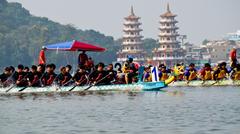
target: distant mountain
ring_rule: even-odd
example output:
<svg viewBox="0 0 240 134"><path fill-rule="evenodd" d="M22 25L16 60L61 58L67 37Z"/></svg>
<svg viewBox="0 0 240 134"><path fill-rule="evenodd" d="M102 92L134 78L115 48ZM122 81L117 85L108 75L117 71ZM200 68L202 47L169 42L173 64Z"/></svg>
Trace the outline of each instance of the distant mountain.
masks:
<svg viewBox="0 0 240 134"><path fill-rule="evenodd" d="M30 65L36 63L39 51L42 45L47 44L65 41L73 40L77 40L99 45L108 49L106 53L91 53L90 55L94 57L96 61L103 61L109 63L116 59L115 54L118 48L114 46L114 41L113 37L105 35L93 30L85 30L85 31L78 29L73 26L69 25L62 25L58 23L52 21L47 18L43 17L36 17L30 14L29 11L22 7L22 5L18 3L9 3L5 0L0 0L0 52L1 50L0 57L1 57L0 64L1 67L9 65L15 65L19 64ZM47 52L47 59L52 62L62 65L69 63L76 62L77 54L74 55L70 52ZM75 55L76 57L71 57Z"/></svg>
<svg viewBox="0 0 240 134"><path fill-rule="evenodd" d="M0 0L0 51L0 68L4 67L4 66L21 64L26 65L36 64L38 56L39 51L43 45L65 41L76 40L94 44L99 45L108 49L105 53L94 53L90 52L89 55L92 56L95 61L101 61L106 63L110 63L116 59L116 53L120 46L120 40L114 41L114 38L110 36L106 36L99 32L92 30L85 30L85 31L78 29L71 25L63 25L52 21L47 18L43 17L37 17L30 14L29 11L22 7L22 5L18 3L10 3L5 0ZM52 62L58 64L56 65L61 65L77 63L77 53L65 52L53 52L47 51L47 58L48 62ZM148 39L143 42L148 43L144 46L149 50L155 46L149 44L156 42L152 39Z"/></svg>

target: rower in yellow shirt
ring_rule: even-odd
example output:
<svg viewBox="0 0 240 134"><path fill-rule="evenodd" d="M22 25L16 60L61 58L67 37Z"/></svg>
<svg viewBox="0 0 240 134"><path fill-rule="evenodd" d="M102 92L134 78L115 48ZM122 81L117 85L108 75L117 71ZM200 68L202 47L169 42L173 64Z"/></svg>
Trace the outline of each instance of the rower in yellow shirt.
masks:
<svg viewBox="0 0 240 134"><path fill-rule="evenodd" d="M234 68L231 76L232 80L240 80L240 64L237 64L235 68Z"/></svg>
<svg viewBox="0 0 240 134"><path fill-rule="evenodd" d="M195 64L193 63L192 62L189 66L188 70L187 68L184 74L184 79L188 81L197 80L197 70L195 68Z"/></svg>
<svg viewBox="0 0 240 134"><path fill-rule="evenodd" d="M227 63L226 65L226 62L224 62L220 63L217 67L217 68L214 72L213 76L214 80L219 80L226 79L228 77L229 73L229 72L226 67Z"/></svg>

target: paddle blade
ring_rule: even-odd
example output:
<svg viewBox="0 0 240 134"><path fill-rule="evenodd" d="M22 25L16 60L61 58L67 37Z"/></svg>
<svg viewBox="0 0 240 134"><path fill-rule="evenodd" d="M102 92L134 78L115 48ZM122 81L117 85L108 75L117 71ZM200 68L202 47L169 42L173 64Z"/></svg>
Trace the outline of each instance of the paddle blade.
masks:
<svg viewBox="0 0 240 134"><path fill-rule="evenodd" d="M140 66L138 70L138 78L139 82L142 82L143 80L144 66Z"/></svg>

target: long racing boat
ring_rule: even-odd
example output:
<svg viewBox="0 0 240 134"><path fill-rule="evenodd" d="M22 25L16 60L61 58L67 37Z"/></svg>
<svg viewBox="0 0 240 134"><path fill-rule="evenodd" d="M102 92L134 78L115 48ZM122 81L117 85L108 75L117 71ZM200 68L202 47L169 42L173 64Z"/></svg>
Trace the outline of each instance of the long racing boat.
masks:
<svg viewBox="0 0 240 134"><path fill-rule="evenodd" d="M13 94L33 93L55 93L74 92L93 91L159 91L163 88L168 86L169 83L173 82L175 77L173 76L168 79L168 80L160 82L142 82L131 84L124 84L104 85L100 85L80 86L71 86L61 87L54 85L56 86L42 87L16 87L13 85L12 87L0 88L0 95Z"/></svg>
<svg viewBox="0 0 240 134"><path fill-rule="evenodd" d="M201 80L185 81L179 81L173 82L167 85L170 87L195 87L204 86L202 87L206 86L204 87L217 86L240 86L240 80L234 80L236 81L227 79L225 80L216 80L218 81L213 80L201 81Z"/></svg>
<svg viewBox="0 0 240 134"><path fill-rule="evenodd" d="M174 83L174 76L173 76L168 79L169 80L157 82L142 82L131 84L123 84L105 85L101 85L81 86L69 86L61 87L54 85L55 86L43 87L16 87L14 86L10 87L0 88L0 95L18 94L45 93L59 93L74 92L95 91L134 91L138 92L145 91L163 91L162 88L169 87L196 87L203 86L201 87L221 86L240 86L240 80L235 81L231 80L222 80L216 81L212 80L206 81L202 81L198 80L192 81L186 82L188 81L175 81Z"/></svg>

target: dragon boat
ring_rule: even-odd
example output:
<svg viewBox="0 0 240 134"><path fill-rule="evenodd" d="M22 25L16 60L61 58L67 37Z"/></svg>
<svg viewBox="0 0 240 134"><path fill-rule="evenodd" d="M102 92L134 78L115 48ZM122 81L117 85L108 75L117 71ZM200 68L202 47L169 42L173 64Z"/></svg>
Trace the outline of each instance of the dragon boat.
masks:
<svg viewBox="0 0 240 134"><path fill-rule="evenodd" d="M231 80L222 80L216 81L212 80L206 81L202 81L198 80L192 81L186 82L188 81L176 81L174 82L175 77L173 76L171 77L165 81L155 82L140 82L132 84L125 84L107 85L77 86L69 86L61 87L54 85L56 86L42 87L13 87L15 86L10 87L0 88L0 95L22 94L26 94L37 93L41 94L48 93L61 93L74 92L95 91L134 91L138 92L145 91L163 91L162 88L169 87L198 87L203 86L201 87L221 86L240 86L240 80L235 81Z"/></svg>
<svg viewBox="0 0 240 134"><path fill-rule="evenodd" d="M35 93L57 93L74 92L93 91L135 91L139 92L144 91L161 91L161 89L168 86L168 84L169 84L174 81L175 77L173 76L170 77L170 78L165 81L157 82L140 82L132 84L121 84L107 85L103 85L79 86L71 86L61 87L57 86L41 87L13 87L15 86L10 87L0 88L0 95L12 94Z"/></svg>
<svg viewBox="0 0 240 134"><path fill-rule="evenodd" d="M196 87L203 86L207 87L214 86L240 86L240 80L234 80L236 81L228 79L227 79L225 80L216 80L218 81L213 80L201 81L201 80L185 81L179 81L173 82L167 85L170 87Z"/></svg>

